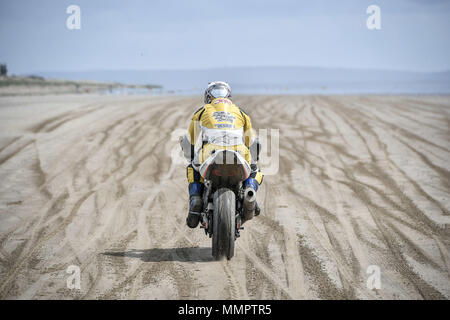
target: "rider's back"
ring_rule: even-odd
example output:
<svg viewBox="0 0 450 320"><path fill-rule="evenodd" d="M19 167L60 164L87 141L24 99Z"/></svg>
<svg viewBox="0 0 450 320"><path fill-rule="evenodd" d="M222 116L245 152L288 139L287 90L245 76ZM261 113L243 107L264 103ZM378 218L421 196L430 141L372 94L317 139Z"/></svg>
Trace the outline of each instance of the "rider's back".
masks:
<svg viewBox="0 0 450 320"><path fill-rule="evenodd" d="M222 98L217 98L198 110L193 117L193 124L190 129L191 138L195 140L196 136L201 133L204 154L205 153L209 154L211 149L220 147L237 149L242 152L247 161L250 161L249 156L248 149L252 134L251 129L251 121L248 115L237 106L229 99ZM205 154L200 161L204 160Z"/></svg>

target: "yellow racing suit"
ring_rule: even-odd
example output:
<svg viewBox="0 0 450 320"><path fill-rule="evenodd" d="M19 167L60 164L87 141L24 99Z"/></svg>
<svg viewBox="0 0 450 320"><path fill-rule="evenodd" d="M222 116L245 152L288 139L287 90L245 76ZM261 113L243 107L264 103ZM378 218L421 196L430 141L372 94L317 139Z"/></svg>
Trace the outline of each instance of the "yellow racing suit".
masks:
<svg viewBox="0 0 450 320"><path fill-rule="evenodd" d="M256 180L258 185L262 183L263 175L257 166L258 155L260 146L256 136L253 131L250 117L240 108L233 103L230 99L224 98L217 98L196 111L193 116L189 128L188 136L190 143L190 150L185 150L185 155L196 165L202 164L211 154L215 149L230 149L238 151L250 165L252 170L250 177ZM203 179L195 169L191 163L187 168L187 179L189 183L198 182L203 183ZM194 155L194 148L195 142L200 134L202 138L202 148Z"/></svg>

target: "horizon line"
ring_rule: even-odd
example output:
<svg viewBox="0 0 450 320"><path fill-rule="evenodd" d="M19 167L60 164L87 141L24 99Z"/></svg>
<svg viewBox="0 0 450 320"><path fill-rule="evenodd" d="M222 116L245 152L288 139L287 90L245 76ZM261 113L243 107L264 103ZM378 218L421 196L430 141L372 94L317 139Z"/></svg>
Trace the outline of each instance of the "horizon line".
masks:
<svg viewBox="0 0 450 320"><path fill-rule="evenodd" d="M73 73L96 72L140 72L169 71L175 72L198 71L218 70L237 69L250 69L273 68L294 68L313 69L336 70L367 71L371 72L375 71L388 72L399 72L423 74L428 74L445 73L450 72L450 69L436 70L413 70L399 69L377 68L338 67L314 66L290 65L261 65L257 66L234 66L212 67L184 68L148 68L138 69L134 68L102 69L62 70L42 70L30 72L25 72L17 73L17 75L31 75L41 73Z"/></svg>

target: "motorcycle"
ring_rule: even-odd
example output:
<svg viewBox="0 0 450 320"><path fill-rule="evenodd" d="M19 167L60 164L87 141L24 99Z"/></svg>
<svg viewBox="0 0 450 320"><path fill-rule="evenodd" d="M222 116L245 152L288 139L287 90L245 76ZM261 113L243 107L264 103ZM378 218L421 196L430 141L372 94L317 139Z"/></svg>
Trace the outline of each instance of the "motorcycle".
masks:
<svg viewBox="0 0 450 320"><path fill-rule="evenodd" d="M243 183L249 176L251 172L250 166L240 153L234 150L216 150L200 166L196 168L204 179L205 190L203 194L204 208L200 218L201 226L204 230L206 235L212 238L212 255L217 261L225 257L229 260L234 256L235 241L240 235L240 230L243 230L242 224L246 221L252 219L255 213L256 199L256 192L252 187L243 188Z"/></svg>

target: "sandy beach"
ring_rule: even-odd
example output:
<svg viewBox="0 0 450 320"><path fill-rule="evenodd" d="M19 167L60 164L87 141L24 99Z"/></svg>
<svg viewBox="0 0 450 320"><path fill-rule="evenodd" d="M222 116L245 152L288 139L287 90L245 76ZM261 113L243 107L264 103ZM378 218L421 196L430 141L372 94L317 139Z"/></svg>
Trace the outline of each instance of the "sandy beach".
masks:
<svg viewBox="0 0 450 320"><path fill-rule="evenodd" d="M178 148L177 134L187 128L191 116L202 104L201 97L163 96L107 96L90 95L0 96L0 299L450 299L450 96L238 96L234 101L251 115L255 129L279 129L279 167L277 173L266 175L257 196L262 214L248 222L236 243L235 257L229 261L212 261L211 242L201 229L191 230L184 224L189 202L184 164L171 162L171 153ZM69 289L67 268L73 264L81 269L81 289ZM380 289L369 288L367 283L374 265L380 272Z"/></svg>

